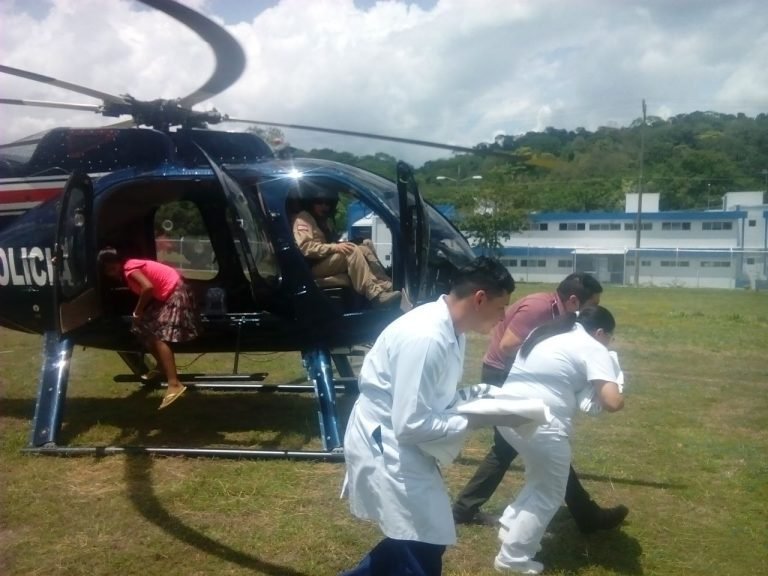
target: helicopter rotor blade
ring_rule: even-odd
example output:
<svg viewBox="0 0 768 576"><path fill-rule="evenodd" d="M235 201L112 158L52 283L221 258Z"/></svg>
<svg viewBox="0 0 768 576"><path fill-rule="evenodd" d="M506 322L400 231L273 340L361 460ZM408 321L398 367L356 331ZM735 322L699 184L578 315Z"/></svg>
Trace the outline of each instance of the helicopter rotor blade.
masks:
<svg viewBox="0 0 768 576"><path fill-rule="evenodd" d="M488 150L454 145L430 141L390 136L372 133L354 131L312 126L232 118L226 115L221 121L228 122L245 123L283 128L326 133L401 143L467 153L491 155L509 158L510 154L496 150Z"/></svg>
<svg viewBox="0 0 768 576"><path fill-rule="evenodd" d="M0 150L24 147L25 146L35 145L39 143L42 139L32 139L34 140L18 141L4 144L0 144Z"/></svg>
<svg viewBox="0 0 768 576"><path fill-rule="evenodd" d="M201 14L172 0L139 0L143 3L164 13L185 25L201 37L213 50L216 62L214 72L206 82L195 91L179 100L179 104L184 107L190 107L222 92L231 86L241 75L245 68L246 57L242 48L235 38L230 35L225 29Z"/></svg>
<svg viewBox="0 0 768 576"><path fill-rule="evenodd" d="M125 100L123 98L75 84L62 81L51 77L4 65L0 65L0 72L55 86L64 89L115 104L124 104Z"/></svg>
<svg viewBox="0 0 768 576"><path fill-rule="evenodd" d="M0 104L16 105L62 109L67 109L83 111L102 112L102 107L97 105L70 103L34 100L16 99L0 98Z"/></svg>

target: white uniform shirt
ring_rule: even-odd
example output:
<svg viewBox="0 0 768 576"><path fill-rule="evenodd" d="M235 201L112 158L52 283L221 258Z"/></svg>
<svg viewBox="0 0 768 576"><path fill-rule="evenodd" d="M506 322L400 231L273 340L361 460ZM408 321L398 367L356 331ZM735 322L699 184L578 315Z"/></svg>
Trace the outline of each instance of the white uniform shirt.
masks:
<svg viewBox="0 0 768 576"><path fill-rule="evenodd" d="M456 536L450 501L436 461L428 452L429 443L462 442L467 432L467 419L452 408L463 367L465 337L456 335L445 299L418 307L396 320L384 330L364 360L359 379L360 395L352 411L345 435L345 455L351 512L358 517L375 521L387 537L443 545L455 544Z"/></svg>
<svg viewBox="0 0 768 576"><path fill-rule="evenodd" d="M538 343L530 352L526 358L521 358L519 352L503 387L503 394L523 398L539 398L543 400L555 418L553 425L558 425L563 435L570 436L573 416L579 408L577 397L584 394L586 389L592 387L591 380L602 380L616 382L618 375L613 361L607 348L587 333L580 324L576 323L571 331L548 338Z"/></svg>

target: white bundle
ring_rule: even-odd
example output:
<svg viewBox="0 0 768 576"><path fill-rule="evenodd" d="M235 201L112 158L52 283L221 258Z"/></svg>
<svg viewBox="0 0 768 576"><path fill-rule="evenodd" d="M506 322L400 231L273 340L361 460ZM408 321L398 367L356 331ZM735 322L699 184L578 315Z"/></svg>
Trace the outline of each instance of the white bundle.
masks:
<svg viewBox="0 0 768 576"><path fill-rule="evenodd" d="M473 428L488 426L502 426L515 428L522 434L525 428L533 429L538 425L550 422L552 418L548 407L539 399L524 399L505 397L499 388L484 384L479 384L459 390L450 408L467 417ZM436 459L441 466L448 466L459 454L466 434L452 436L450 440L446 437L419 443L419 448Z"/></svg>
<svg viewBox="0 0 768 576"><path fill-rule="evenodd" d="M457 407L458 412L469 417L473 427L484 426L501 426L515 428L527 425L532 425L536 426L550 422L552 418L550 411L541 399L525 399L506 397L501 393L493 397L476 398L469 401L460 403Z"/></svg>

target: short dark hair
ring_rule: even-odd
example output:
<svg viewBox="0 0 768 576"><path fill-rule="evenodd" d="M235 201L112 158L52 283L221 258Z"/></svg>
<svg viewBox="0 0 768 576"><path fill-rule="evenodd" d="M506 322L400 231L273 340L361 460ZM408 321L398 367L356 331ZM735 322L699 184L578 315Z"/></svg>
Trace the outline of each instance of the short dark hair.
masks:
<svg viewBox="0 0 768 576"><path fill-rule="evenodd" d="M114 248L108 247L103 249L98 253L97 258L98 263L100 267L104 267L109 264L118 263L122 263L122 259Z"/></svg>
<svg viewBox="0 0 768 576"><path fill-rule="evenodd" d="M453 275L451 293L460 298L464 298L479 290L483 290L492 296L499 296L505 293L512 293L515 288L514 280L507 269L496 259L481 255L456 271Z"/></svg>
<svg viewBox="0 0 768 576"><path fill-rule="evenodd" d="M558 295L563 302L567 299L574 294L581 304L583 304L595 295L603 292L602 286L598 280L588 273L581 272L577 272L569 275L559 284L556 290Z"/></svg>

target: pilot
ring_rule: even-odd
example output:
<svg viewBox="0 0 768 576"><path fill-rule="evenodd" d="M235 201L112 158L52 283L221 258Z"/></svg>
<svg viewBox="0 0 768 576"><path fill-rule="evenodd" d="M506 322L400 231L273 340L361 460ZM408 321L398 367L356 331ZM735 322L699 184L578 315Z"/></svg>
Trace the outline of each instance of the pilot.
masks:
<svg viewBox="0 0 768 576"><path fill-rule="evenodd" d="M368 299L375 306L388 306L400 304L401 292L393 290L392 281L386 274L374 251L368 246L360 246L350 242L338 242L333 222L338 202L338 195L335 191L326 189L314 189L308 192L303 189L299 203L299 212L293 217L293 233L295 241L303 255L310 261L313 277L324 278L344 273L350 277L353 289Z"/></svg>

